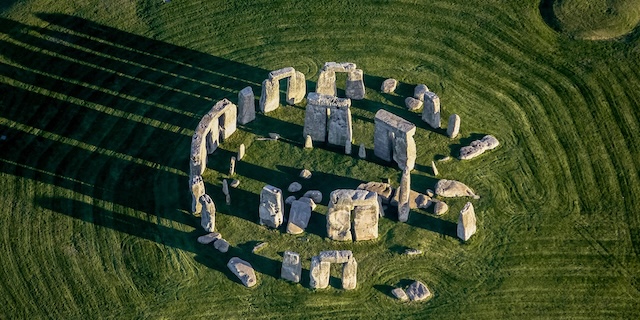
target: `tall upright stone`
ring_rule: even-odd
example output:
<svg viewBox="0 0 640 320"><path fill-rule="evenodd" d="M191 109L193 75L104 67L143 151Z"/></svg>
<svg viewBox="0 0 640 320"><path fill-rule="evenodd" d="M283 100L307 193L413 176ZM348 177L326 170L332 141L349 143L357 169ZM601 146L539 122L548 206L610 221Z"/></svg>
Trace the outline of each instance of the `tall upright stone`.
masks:
<svg viewBox="0 0 640 320"><path fill-rule="evenodd" d="M205 194L205 188L203 180L201 176L197 175L192 177L191 182L192 205L191 211L195 214L199 214L202 210L202 206L199 200L201 196Z"/></svg>
<svg viewBox="0 0 640 320"><path fill-rule="evenodd" d="M381 92L386 93L393 93L395 90L397 86L398 82L396 79L391 78L384 80L381 86Z"/></svg>
<svg viewBox="0 0 640 320"><path fill-rule="evenodd" d="M359 147L359 151L358 154L359 158L364 159L366 158L366 151L365 146L362 142Z"/></svg>
<svg viewBox="0 0 640 320"><path fill-rule="evenodd" d="M315 204L312 199L305 197L300 197L302 198L292 201L289 216L289 220L287 226L287 233L294 234L299 234L303 232L307 227L311 216L312 210L315 206Z"/></svg>
<svg viewBox="0 0 640 320"><path fill-rule="evenodd" d="M306 94L306 80L304 74L296 70L294 74L288 78L288 82L286 98L288 104L291 105L297 104L301 102Z"/></svg>
<svg viewBox="0 0 640 320"><path fill-rule="evenodd" d="M215 224L215 216L216 208L214 203L210 196L204 193L199 200L202 206L201 219L201 225L206 231L210 232L214 232Z"/></svg>
<svg viewBox="0 0 640 320"><path fill-rule="evenodd" d="M254 270L250 263L241 259L237 257L233 257L228 261L227 266L234 275L247 287L254 287L257 283L257 278Z"/></svg>
<svg viewBox="0 0 640 320"><path fill-rule="evenodd" d="M313 144L311 136L307 134L305 137L305 141L304 146L305 149L311 149L313 148Z"/></svg>
<svg viewBox="0 0 640 320"><path fill-rule="evenodd" d="M245 150L246 148L244 144L241 144L239 147L239 149L237 155L237 161L241 161L244 158L245 154Z"/></svg>
<svg viewBox="0 0 640 320"><path fill-rule="evenodd" d="M350 144L352 140L352 120L350 108L351 101L348 99L344 99L336 98L337 103L330 105L328 129L328 143L335 145L344 146L347 142Z"/></svg>
<svg viewBox="0 0 640 320"><path fill-rule="evenodd" d="M236 159L236 157L231 157L230 162L229 176L231 176L235 175Z"/></svg>
<svg viewBox="0 0 640 320"><path fill-rule="evenodd" d="M277 109L279 105L279 81L277 80L265 79L262 84L262 91L259 103L260 110L263 114Z"/></svg>
<svg viewBox="0 0 640 320"><path fill-rule="evenodd" d="M347 73L346 88L346 97L352 99L356 100L360 100L364 99L365 95L365 88L363 78L363 72L361 69L357 69Z"/></svg>
<svg viewBox="0 0 640 320"><path fill-rule="evenodd" d="M456 114L452 114L449 118L448 122L447 133L448 136L453 139L454 138L459 134L460 126L460 117Z"/></svg>
<svg viewBox="0 0 640 320"><path fill-rule="evenodd" d="M310 287L316 289L322 289L327 287L329 283L330 269L330 262L325 262L321 261L319 256L315 256L311 258L310 273Z"/></svg>
<svg viewBox="0 0 640 320"><path fill-rule="evenodd" d="M342 275L342 285L343 289L348 290L352 290L356 288L357 284L357 263L355 258L351 257L347 262L343 264Z"/></svg>
<svg viewBox="0 0 640 320"><path fill-rule="evenodd" d="M424 95L431 90L424 84L418 84L414 89L414 93L413 97L421 101L424 101Z"/></svg>
<svg viewBox="0 0 640 320"><path fill-rule="evenodd" d="M410 209L410 172L406 168L403 172L401 180L400 185L397 192L399 193L398 214L398 220L401 222L407 222L409 217Z"/></svg>
<svg viewBox="0 0 640 320"><path fill-rule="evenodd" d="M283 223L283 198L281 189L267 184L262 190L260 195L259 216L261 225L265 225L272 228L277 228Z"/></svg>
<svg viewBox="0 0 640 320"><path fill-rule="evenodd" d="M474 234L475 234L477 229L476 224L476 218L474 208L471 202L467 202L461 211L459 217L457 227L457 235L461 240L466 241Z"/></svg>
<svg viewBox="0 0 640 320"><path fill-rule="evenodd" d="M289 251L285 251L283 256L283 260L281 270L281 278L297 283L301 282L300 281L302 270L301 261L300 257L298 253Z"/></svg>
<svg viewBox="0 0 640 320"><path fill-rule="evenodd" d="M336 80L336 76L335 71L322 70L319 75L316 86L316 93L326 95L335 96L337 95Z"/></svg>
<svg viewBox="0 0 640 320"><path fill-rule="evenodd" d="M252 87L248 86L241 90L238 94L238 111L237 122L244 125L254 120L255 118L255 98L254 93Z"/></svg>
<svg viewBox="0 0 640 320"><path fill-rule="evenodd" d="M440 99L435 93L431 92L427 92L423 95L424 105L422 116L422 120L426 122L430 127L437 129L441 127L440 103Z"/></svg>

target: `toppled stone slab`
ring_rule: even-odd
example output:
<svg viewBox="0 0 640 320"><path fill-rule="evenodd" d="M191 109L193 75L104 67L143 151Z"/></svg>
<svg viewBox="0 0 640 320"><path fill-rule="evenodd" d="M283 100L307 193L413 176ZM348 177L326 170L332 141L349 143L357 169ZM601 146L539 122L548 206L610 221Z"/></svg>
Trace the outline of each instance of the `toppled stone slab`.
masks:
<svg viewBox="0 0 640 320"><path fill-rule="evenodd" d="M460 123L461 121L459 115L455 114L452 114L449 118L448 122L447 131L447 136L453 139L454 138L459 134L460 127Z"/></svg>
<svg viewBox="0 0 640 320"><path fill-rule="evenodd" d="M397 192L398 196L398 220L401 222L407 222L409 217L410 209L410 191L411 193L410 184L410 175L409 170L405 169L403 172L401 180L400 185Z"/></svg>
<svg viewBox="0 0 640 320"><path fill-rule="evenodd" d="M411 255L409 256L416 255L421 255L423 252L421 250L415 249L406 249L405 252L406 255Z"/></svg>
<svg viewBox="0 0 640 320"><path fill-rule="evenodd" d="M435 93L431 92L426 92L423 96L424 103L424 107L421 119L431 127L436 129L440 128L441 124L440 103L440 99Z"/></svg>
<svg viewBox="0 0 640 320"><path fill-rule="evenodd" d="M241 90L238 95L238 101L237 122L243 125L255 120L255 96L252 88L249 86Z"/></svg>
<svg viewBox="0 0 640 320"><path fill-rule="evenodd" d="M253 249L252 248L252 253L254 253L254 254L260 251L266 247L268 246L268 242L260 242L259 244L255 245Z"/></svg>
<svg viewBox="0 0 640 320"><path fill-rule="evenodd" d="M259 215L261 224L274 228L278 228L283 222L283 207L282 192L279 188L268 185L261 190L260 198Z"/></svg>
<svg viewBox="0 0 640 320"><path fill-rule="evenodd" d="M197 214L201 213L202 209L202 205L199 200L200 197L205 194L205 188L203 180L201 176L197 175L192 177L191 182L192 204L192 213Z"/></svg>
<svg viewBox="0 0 640 320"><path fill-rule="evenodd" d="M457 227L457 235L461 240L466 241L476 232L476 218L474 209L473 205L469 202L467 202L461 211L459 217Z"/></svg>
<svg viewBox="0 0 640 320"><path fill-rule="evenodd" d="M410 190L409 195L409 208L414 209L418 208L420 209L424 209L428 208L431 204L431 198L427 195L417 192L413 190ZM391 206L398 206L399 200L399 193L400 192L396 191L390 201Z"/></svg>
<svg viewBox="0 0 640 320"><path fill-rule="evenodd" d="M353 256L352 251L348 250L331 250L327 251L321 251L318 256L321 262L338 263L345 263L349 261Z"/></svg>
<svg viewBox="0 0 640 320"><path fill-rule="evenodd" d="M491 135L485 135L482 139L473 141L469 146L462 147L460 150L459 160L465 160L474 158L482 154L486 151L491 150L495 148L499 145L499 141L495 137Z"/></svg>
<svg viewBox="0 0 640 320"><path fill-rule="evenodd" d="M410 285L407 289L406 291L408 298L412 301L421 301L431 297L432 294L426 286L426 285L419 281L416 281Z"/></svg>
<svg viewBox="0 0 640 320"><path fill-rule="evenodd" d="M432 161L431 164L432 171L434 176L438 176L439 172L434 161Z"/></svg>
<svg viewBox="0 0 640 320"><path fill-rule="evenodd" d="M221 253L225 253L228 252L230 246L228 242L224 239L221 238L216 240L213 243L214 248L221 252Z"/></svg>
<svg viewBox="0 0 640 320"><path fill-rule="evenodd" d="M380 199L382 204L389 204L390 201L393 194L394 189L390 184L381 182L370 182L361 184L356 188L359 190L367 190L372 192L376 192Z"/></svg>
<svg viewBox="0 0 640 320"><path fill-rule="evenodd" d="M322 200L323 195L322 194L319 190L310 190L306 192L305 192L303 196L303 197L307 197L312 199L314 203L319 204Z"/></svg>
<svg viewBox="0 0 640 320"><path fill-rule="evenodd" d="M381 91L384 93L393 93L397 87L398 81L395 79L389 78L391 79L387 79L384 81L383 82L381 86Z"/></svg>
<svg viewBox="0 0 640 320"><path fill-rule="evenodd" d="M216 232L210 232L212 233L198 237L197 240L200 244L209 244L217 240L222 238L220 234Z"/></svg>
<svg viewBox="0 0 640 320"><path fill-rule="evenodd" d="M304 179L310 179L312 177L312 173L307 169L303 169L300 173L299 176Z"/></svg>
<svg viewBox="0 0 640 320"><path fill-rule="evenodd" d="M420 100L413 97L407 97L405 100L405 105L408 110L412 111L419 110L423 105L423 101Z"/></svg>
<svg viewBox="0 0 640 320"><path fill-rule="evenodd" d="M405 301L409 300L409 299L405 291L401 288L394 288L391 292L393 296L397 298L398 300Z"/></svg>
<svg viewBox="0 0 640 320"><path fill-rule="evenodd" d="M467 186L461 182L453 180L440 179L437 183L435 187L435 193L440 196L445 197L474 197L475 195L472 189Z"/></svg>
<svg viewBox="0 0 640 320"><path fill-rule="evenodd" d="M252 287L257 284L257 280L255 272L251 264L237 257L233 257L228 261L227 266L238 278L246 287Z"/></svg>
<svg viewBox="0 0 640 320"><path fill-rule="evenodd" d="M445 214L448 210L449 208L447 204L445 202L441 201L436 201L434 207L434 214L439 215Z"/></svg>
<svg viewBox="0 0 640 320"><path fill-rule="evenodd" d="M297 192L301 190L302 189L302 185L301 184L297 182L294 182L289 185L288 190L290 192Z"/></svg>
<svg viewBox="0 0 640 320"><path fill-rule="evenodd" d="M364 159L366 158L366 151L365 146L364 144L360 144L358 154L359 158Z"/></svg>
<svg viewBox="0 0 640 320"><path fill-rule="evenodd" d="M311 199L306 197L302 197L298 200L295 200L292 202L289 216L289 220L287 226L287 232L291 234L299 234L303 232L307 228L312 211L315 205Z"/></svg>
<svg viewBox="0 0 640 320"><path fill-rule="evenodd" d="M424 101L424 95L431 90L424 84L418 84L414 89L414 95L413 97L421 101Z"/></svg>
<svg viewBox="0 0 640 320"><path fill-rule="evenodd" d="M298 253L289 251L285 251L283 256L283 260L281 270L281 278L297 283L301 282L300 281L302 270L301 261L300 257Z"/></svg>

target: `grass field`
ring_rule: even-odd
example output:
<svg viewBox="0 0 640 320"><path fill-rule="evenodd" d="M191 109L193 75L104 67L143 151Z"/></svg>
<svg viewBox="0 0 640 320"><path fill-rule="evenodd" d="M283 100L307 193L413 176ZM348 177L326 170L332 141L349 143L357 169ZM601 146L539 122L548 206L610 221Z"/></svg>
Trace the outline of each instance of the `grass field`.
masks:
<svg viewBox="0 0 640 320"><path fill-rule="evenodd" d="M1 2L0 31L0 137L0 221L0 319L173 318L352 318L527 319L640 318L640 108L640 40L635 25L617 33L612 41L588 41L549 22L548 6L569 14L597 7L601 1L584 1L593 7L570 7L578 2L487 0L397 1L253 1L184 0L161 1L25 0ZM207 191L217 204L217 228L233 246L226 255L195 241L203 232L196 217L189 215L188 162L191 135L201 116L221 97L237 102L237 92L249 84L259 96L261 82L271 70L291 66L306 74L308 90L314 90L319 68L327 61L354 61L365 72L366 100L352 102L355 144L365 143L369 156L366 160L344 155L340 148L302 149L303 106L284 106L243 127L210 156L205 178ZM381 220L379 240L359 243L338 243L327 240L324 226L328 192L338 188L355 188L361 181L399 180L400 170L373 157L373 115L381 107L417 124L418 161L412 176L412 189L423 192L435 184L429 163L443 156L456 156L460 147L487 133L500 139L500 147L474 160L438 162L440 177L464 181L482 197L473 201L478 219L478 233L466 244L455 239L455 221L466 199L449 200L450 212L440 218L420 209L412 212L408 223L398 223L393 213ZM315 173L311 181L302 181L304 189L320 189L325 195L304 234L296 236L257 225L258 191L267 183L286 189L304 167ZM333 267L330 289L314 291L308 287L310 257L326 249L351 249L359 262L357 290L340 291L339 270ZM444 119L454 112L462 117L461 135L452 141L420 121L420 114L405 110L403 100L421 82L441 97ZM426 303L400 303L389 296L391 288L421 279L436 295ZM236 167L241 186L231 190L232 205L226 206L219 186L227 176L229 160L242 142L247 146L247 157ZM258 273L259 285L251 290L243 287L225 266L232 255L251 261ZM303 282L297 285L278 279L284 250L298 251L303 259ZM391 76L401 82L395 94L380 94L380 83ZM255 141L269 132L280 132L283 141ZM406 247L423 250L422 256L403 256ZM263 240L270 245L255 255L250 249ZM586 25L573 15L574 25ZM343 90L346 76L338 77Z"/></svg>

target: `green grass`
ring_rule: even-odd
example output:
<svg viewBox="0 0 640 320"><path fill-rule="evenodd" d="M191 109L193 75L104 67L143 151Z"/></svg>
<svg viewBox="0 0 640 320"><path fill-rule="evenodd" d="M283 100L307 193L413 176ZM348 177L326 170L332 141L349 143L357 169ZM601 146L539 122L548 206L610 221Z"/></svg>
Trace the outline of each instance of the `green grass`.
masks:
<svg viewBox="0 0 640 320"><path fill-rule="evenodd" d="M445 319L614 318L634 319L640 317L640 170L640 41L635 33L613 41L576 41L549 28L538 1L203 1L59 1L25 0L6 7L0 19L0 136L0 148L0 318L441 318ZM203 233L198 219L188 213L191 199L187 187L190 137L201 116L221 97L236 101L238 91L250 84L258 95L261 81L274 69L291 66L305 74L311 91L324 61L352 61L365 71L366 100L353 102L354 140L367 146L368 160L343 155L340 148L302 149L303 106L283 107L241 128L211 156L203 179L218 208L217 228L233 246L227 255L195 242ZM500 147L474 160L437 163L441 177L464 181L482 197L473 201L479 221L478 233L465 245L454 237L455 223L464 199L447 201L452 209L441 218L417 209L406 224L398 223L393 213L381 220L379 240L359 243L338 243L325 239L325 217L328 192L337 188L354 188L359 182L391 178L397 186L400 170L373 157L373 115L381 107L417 124L418 159L411 186L421 193L436 182L429 167L432 159L455 154L460 147L481 135L492 134L501 141ZM326 197L313 214L308 232L295 236L257 225L258 192L267 182L285 189L291 181L301 181L304 189L321 189ZM341 291L336 266L329 290L308 289L309 257L328 249L352 249L359 263L357 291ZM403 101L417 83L424 83L441 97L444 117L456 112L462 119L461 136L452 140L427 128L418 114L404 110ZM390 289L411 279L421 279L436 295L426 303L406 304L390 298ZM243 288L225 266L232 255L251 261L258 271L259 285L252 289ZM240 188L231 190L232 205L226 206L219 187L227 176L229 160L242 142L247 146L247 157L237 165ZM282 251L298 251L303 259L303 284L291 284L278 278ZM401 81L396 94L380 94L380 83L390 76ZM401 254L407 247L421 249L425 255L412 258ZM283 141L255 141L271 132L281 133ZM315 173L309 182L296 177L303 167ZM256 255L250 250L260 240L270 244ZM575 13L565 0L566 14Z"/></svg>

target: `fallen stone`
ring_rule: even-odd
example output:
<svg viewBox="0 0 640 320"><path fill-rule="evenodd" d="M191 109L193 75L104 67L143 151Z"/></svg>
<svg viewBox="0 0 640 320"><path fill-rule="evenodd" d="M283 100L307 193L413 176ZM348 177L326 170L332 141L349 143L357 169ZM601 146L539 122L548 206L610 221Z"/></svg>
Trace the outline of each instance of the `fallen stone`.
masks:
<svg viewBox="0 0 640 320"><path fill-rule="evenodd" d="M422 251L417 249L406 249L405 252L406 255L421 255L422 253Z"/></svg>
<svg viewBox="0 0 640 320"><path fill-rule="evenodd" d="M271 139L276 140L280 139L281 138L280 134L276 133L270 133L268 134Z"/></svg>
<svg viewBox="0 0 640 320"><path fill-rule="evenodd" d="M272 228L277 228L283 223L283 215L282 192L280 189L273 186L267 185L262 190L260 196L259 216L261 225L265 225Z"/></svg>
<svg viewBox="0 0 640 320"><path fill-rule="evenodd" d="M381 91L384 93L393 93L397 87L398 81L395 79L389 78L391 79L387 79L382 83L381 87Z"/></svg>
<svg viewBox="0 0 640 320"><path fill-rule="evenodd" d="M240 184L240 181L237 179L235 179L228 185L233 188L237 188Z"/></svg>
<svg viewBox="0 0 640 320"><path fill-rule="evenodd" d="M405 105L408 110L413 111L418 110L423 106L423 102L420 100L413 97L407 97L405 100Z"/></svg>
<svg viewBox="0 0 640 320"><path fill-rule="evenodd" d="M313 147L312 139L310 135L306 135L305 138L304 148L308 149L312 149Z"/></svg>
<svg viewBox="0 0 640 320"><path fill-rule="evenodd" d="M288 190L290 192L297 192L301 190L302 189L302 185L301 184L297 182L294 182L289 185Z"/></svg>
<svg viewBox="0 0 640 320"><path fill-rule="evenodd" d="M440 162L446 162L452 159L451 158L450 156L449 156L447 156L443 158L438 160Z"/></svg>
<svg viewBox="0 0 640 320"><path fill-rule="evenodd" d="M213 244L214 248L221 252L221 253L225 253L228 252L230 244L224 239L220 238L220 239L215 240Z"/></svg>
<svg viewBox="0 0 640 320"><path fill-rule="evenodd" d="M319 256L315 256L311 258L310 273L310 287L316 289L322 289L327 287L329 283L330 269L330 263L321 261Z"/></svg>
<svg viewBox="0 0 640 320"><path fill-rule="evenodd" d="M322 194L319 190L310 190L306 192L305 192L303 196L306 197L310 198L312 199L314 203L319 204L322 200L323 195Z"/></svg>
<svg viewBox="0 0 640 320"><path fill-rule="evenodd" d="M366 151L365 146L364 144L360 144L359 148L359 152L358 153L359 158L364 159L366 158Z"/></svg>
<svg viewBox="0 0 640 320"><path fill-rule="evenodd" d="M287 233L294 234L299 234L303 232L307 228L311 215L312 209L316 206L311 199L306 197L302 197L298 200L294 200L291 205L289 216L289 220L287 226Z"/></svg>
<svg viewBox="0 0 640 320"><path fill-rule="evenodd" d="M378 237L378 220L381 214L380 210L381 203L376 193L366 190L337 189L331 192L326 217L328 238L338 241L351 241L354 237L356 241L374 239ZM353 223L351 223L351 213L353 210Z"/></svg>
<svg viewBox="0 0 640 320"><path fill-rule="evenodd" d="M237 122L240 124L247 124L255 119L255 98L253 89L249 86L241 90L238 95L237 116Z"/></svg>
<svg viewBox="0 0 640 320"><path fill-rule="evenodd" d="M239 147L239 149L237 155L237 161L241 161L244 157L245 155L245 150L246 148L244 144L241 144Z"/></svg>
<svg viewBox="0 0 640 320"><path fill-rule="evenodd" d="M419 301L424 300L430 297L431 293L427 287L423 283L419 281L416 281L410 285L407 289L406 291L408 298L412 301Z"/></svg>
<svg viewBox="0 0 640 320"><path fill-rule="evenodd" d="M424 84L419 84L415 87L414 91L414 95L413 97L421 101L424 101L424 96L428 91L429 93L429 88Z"/></svg>
<svg viewBox="0 0 640 320"><path fill-rule="evenodd" d="M424 101L424 106L421 119L426 122L430 126L435 129L440 128L441 124L440 103L439 97L435 93L431 92L427 92L423 95Z"/></svg>
<svg viewBox="0 0 640 320"><path fill-rule="evenodd" d="M239 279L246 287L252 287L257 284L257 280L255 272L251 264L237 257L232 257L227 264L227 266Z"/></svg>
<svg viewBox="0 0 640 320"><path fill-rule="evenodd" d="M391 291L392 295L398 299L398 300L405 301L409 300L409 299L405 291L401 288L396 288Z"/></svg>
<svg viewBox="0 0 640 320"><path fill-rule="evenodd" d="M486 151L491 150L495 148L499 145L499 141L491 135L485 135L482 139L471 142L469 146L462 147L460 150L459 160L466 160L474 158L482 154Z"/></svg>
<svg viewBox="0 0 640 320"><path fill-rule="evenodd" d="M474 191L464 184L458 181L452 180L440 179L437 183L435 187L435 193L440 196L445 197L471 197L475 196Z"/></svg>
<svg viewBox="0 0 640 320"><path fill-rule="evenodd" d="M441 201L437 201L434 206L434 214L439 215L445 214L448 210L449 208L447 204L445 202Z"/></svg>
<svg viewBox="0 0 640 320"><path fill-rule="evenodd" d="M296 199L296 197L294 196L290 196L286 198L284 202L285 202L285 204L291 205Z"/></svg>
<svg viewBox="0 0 640 320"><path fill-rule="evenodd" d="M461 211L459 217L457 227L457 235L461 240L466 241L476 232L476 218L473 206L471 202L467 202Z"/></svg>
<svg viewBox="0 0 640 320"><path fill-rule="evenodd" d="M460 126L460 117L456 114L452 114L449 118L447 129L447 136L453 139L454 138L459 134Z"/></svg>
<svg viewBox="0 0 640 320"><path fill-rule="evenodd" d="M209 233L209 234L198 237L197 240L199 243L207 245L219 239L221 239L221 235L219 233L215 232L214 232Z"/></svg>
<svg viewBox="0 0 640 320"><path fill-rule="evenodd" d="M402 175L400 185L397 190L398 198L398 220L401 222L407 222L409 217L411 206L409 202L411 189L410 188L410 183L411 179L409 170L405 169Z"/></svg>
<svg viewBox="0 0 640 320"><path fill-rule="evenodd" d="M382 204L389 204L394 190L390 184L381 182L369 182L361 184L356 188L359 190L365 190L377 193L380 199Z"/></svg>
<svg viewBox="0 0 640 320"><path fill-rule="evenodd" d="M434 161L431 162L432 171L434 176L437 176L439 173Z"/></svg>
<svg viewBox="0 0 640 320"><path fill-rule="evenodd" d="M300 257L298 253L289 251L285 251L283 256L283 260L281 270L281 278L297 283L301 282L300 281L302 270L301 261Z"/></svg>
<svg viewBox="0 0 640 320"><path fill-rule="evenodd" d="M310 179L312 177L312 173L308 170L307 169L303 169L300 173L299 176L304 179Z"/></svg>
<svg viewBox="0 0 640 320"><path fill-rule="evenodd" d="M269 245L268 244L267 242L262 242L254 246L253 250L252 248L252 253L256 253L260 251Z"/></svg>

